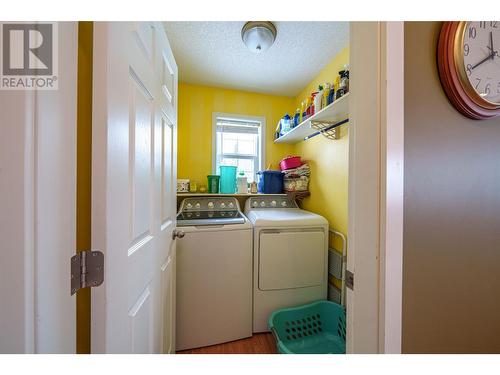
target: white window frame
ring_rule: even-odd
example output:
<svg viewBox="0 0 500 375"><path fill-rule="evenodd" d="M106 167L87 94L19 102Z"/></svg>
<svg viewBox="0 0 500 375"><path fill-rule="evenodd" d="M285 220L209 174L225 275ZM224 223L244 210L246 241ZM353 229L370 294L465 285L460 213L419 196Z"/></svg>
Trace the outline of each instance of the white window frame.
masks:
<svg viewBox="0 0 500 375"><path fill-rule="evenodd" d="M254 116L230 113L214 112L212 114L212 174L218 174L217 167L217 119L237 120L242 121L247 121L260 122L259 145L259 160L258 165L255 166L255 172L262 170L266 160L265 158L266 120L264 116ZM245 158L245 155L235 154L232 156L239 158ZM257 181L256 176L254 176L256 181Z"/></svg>

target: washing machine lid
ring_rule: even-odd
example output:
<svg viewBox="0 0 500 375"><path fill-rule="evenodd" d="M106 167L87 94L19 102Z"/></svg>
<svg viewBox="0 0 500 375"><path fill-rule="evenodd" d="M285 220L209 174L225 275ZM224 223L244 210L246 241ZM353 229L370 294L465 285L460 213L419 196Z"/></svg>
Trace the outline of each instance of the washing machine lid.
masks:
<svg viewBox="0 0 500 375"><path fill-rule="evenodd" d="M308 211L296 208L284 209L279 208L277 209L254 209L250 210L245 214L255 227L285 227L316 226L321 226L328 225L327 220L321 216Z"/></svg>

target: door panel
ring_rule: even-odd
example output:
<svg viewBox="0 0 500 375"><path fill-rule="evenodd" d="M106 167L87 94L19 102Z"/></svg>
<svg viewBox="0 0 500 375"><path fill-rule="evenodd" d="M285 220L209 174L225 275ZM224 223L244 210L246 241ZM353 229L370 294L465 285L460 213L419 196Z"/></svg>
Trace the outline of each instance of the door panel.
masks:
<svg viewBox="0 0 500 375"><path fill-rule="evenodd" d="M132 236L134 240L150 234L152 225L151 196L154 180L151 175L153 159L152 150L154 146L152 143L153 137L154 113L153 98L143 83L138 76L134 74L131 84L130 101L130 160L129 170L130 180L130 187L132 198Z"/></svg>
<svg viewBox="0 0 500 375"><path fill-rule="evenodd" d="M152 320L151 311L152 313L151 302L151 293L149 287L147 287L140 296L129 312L131 328L132 353L143 354L150 353L152 349L150 333L151 329L150 327Z"/></svg>
<svg viewBox="0 0 500 375"><path fill-rule="evenodd" d="M161 179L162 183L161 196L161 209L162 229L170 224L175 218L175 207L172 206L172 196L175 192L172 185L173 167L172 160L173 162L173 138L174 134L173 129L173 124L169 118L162 112L161 120L162 144L162 158Z"/></svg>
<svg viewBox="0 0 500 375"><path fill-rule="evenodd" d="M260 233L259 274L259 289L264 290L283 289L309 287L323 284L324 279L325 249L325 236L323 231L306 231L300 232L280 231L266 232L265 231Z"/></svg>
<svg viewBox="0 0 500 375"><path fill-rule="evenodd" d="M162 274L161 280L162 289L161 287L162 305L163 327L162 342L163 342L162 353L175 353L175 311L172 307L175 302L175 254L171 253L161 268Z"/></svg>
<svg viewBox="0 0 500 375"><path fill-rule="evenodd" d="M106 271L104 288L93 294L92 307L93 313L92 352L157 353L164 351L165 341L173 342L173 322L165 327L166 322L170 322L174 305L172 278L175 273L171 259L176 249L171 237L175 222L175 190L173 186L176 176L175 146L176 142L176 109L163 95L162 56L167 56L174 76L171 92L176 92L177 68L162 26L158 23L143 22L137 23L111 22L96 24L94 30L94 107L93 162L93 246L105 252Z"/></svg>

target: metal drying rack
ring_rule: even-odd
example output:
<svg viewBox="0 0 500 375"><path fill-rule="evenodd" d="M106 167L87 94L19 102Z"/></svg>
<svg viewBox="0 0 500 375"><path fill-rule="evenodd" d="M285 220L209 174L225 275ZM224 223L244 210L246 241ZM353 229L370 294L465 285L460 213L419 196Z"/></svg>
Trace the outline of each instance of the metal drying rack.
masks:
<svg viewBox="0 0 500 375"><path fill-rule="evenodd" d="M341 281L340 300L340 304L345 307L346 291L346 284L345 279L347 258L346 254L347 242L346 238L344 234L340 232L330 228L329 231L333 236L339 236L342 240L342 251L340 255L337 250L329 246L329 274L330 274ZM331 286L337 289L335 286Z"/></svg>
<svg viewBox="0 0 500 375"><path fill-rule="evenodd" d="M338 122L318 121L311 121L311 127L318 131L304 138L304 140L310 139L320 134L324 135L327 139L334 140L339 139L339 132L337 128L345 123L349 122L349 118L344 119Z"/></svg>

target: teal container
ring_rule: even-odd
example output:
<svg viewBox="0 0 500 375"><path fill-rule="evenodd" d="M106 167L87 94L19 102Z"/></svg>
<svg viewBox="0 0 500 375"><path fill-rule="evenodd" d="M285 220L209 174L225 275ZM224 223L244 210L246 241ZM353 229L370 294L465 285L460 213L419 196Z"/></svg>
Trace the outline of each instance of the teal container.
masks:
<svg viewBox="0 0 500 375"><path fill-rule="evenodd" d="M225 194L235 194L236 190L236 178L237 166L220 166L220 193Z"/></svg>
<svg viewBox="0 0 500 375"><path fill-rule="evenodd" d="M209 175L207 176L208 184L208 193L219 193L219 184L220 176L216 175Z"/></svg>
<svg viewBox="0 0 500 375"><path fill-rule="evenodd" d="M297 307L281 309L274 312L270 317L268 323L269 328L275 337L278 351L282 354L345 354L346 350L346 318L345 309L339 304L324 300Z"/></svg>

